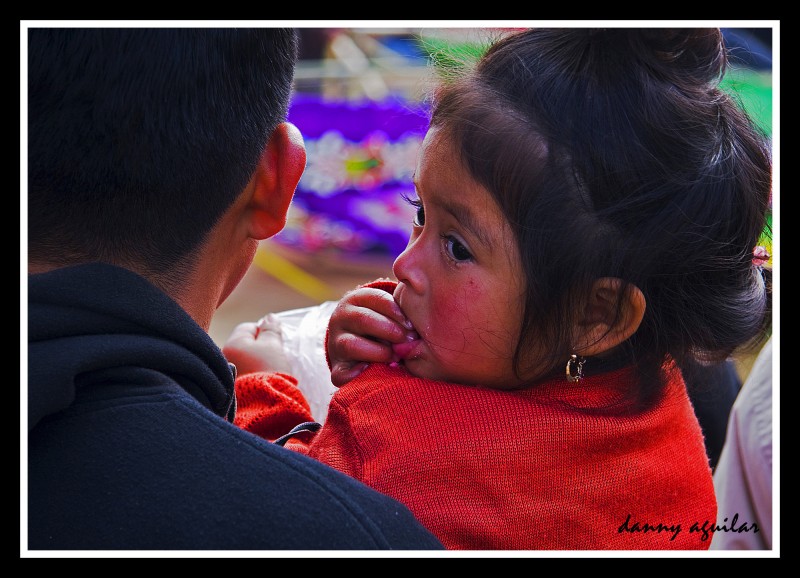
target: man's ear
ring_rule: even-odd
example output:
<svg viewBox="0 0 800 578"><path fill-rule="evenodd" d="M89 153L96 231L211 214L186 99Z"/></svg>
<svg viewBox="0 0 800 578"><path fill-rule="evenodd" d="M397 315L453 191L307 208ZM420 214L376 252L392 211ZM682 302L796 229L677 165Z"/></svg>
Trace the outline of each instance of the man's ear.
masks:
<svg viewBox="0 0 800 578"><path fill-rule="evenodd" d="M306 150L301 133L292 123L284 122L278 126L272 134L259 160L252 182L253 189L249 204L250 214L250 235L254 238L260 240L268 238L278 233L284 228L289 207L295 191L306 165Z"/></svg>
<svg viewBox="0 0 800 578"><path fill-rule="evenodd" d="M574 353L585 357L600 355L612 349L626 340L637 331L643 318L646 307L646 300L640 289L634 285L624 283L621 279L608 277L598 279L594 282L586 308L584 319L578 326ZM621 309L617 308L621 302Z"/></svg>

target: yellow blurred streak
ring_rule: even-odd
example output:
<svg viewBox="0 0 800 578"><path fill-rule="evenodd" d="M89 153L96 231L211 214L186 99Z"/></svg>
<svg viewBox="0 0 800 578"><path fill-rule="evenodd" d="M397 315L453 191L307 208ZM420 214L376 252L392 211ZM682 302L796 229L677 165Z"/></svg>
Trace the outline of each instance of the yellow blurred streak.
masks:
<svg viewBox="0 0 800 578"><path fill-rule="evenodd" d="M302 269L284 257L274 252L267 253L263 246L258 248L254 260L254 264L281 282L298 292L320 303L338 299L338 295L330 286Z"/></svg>

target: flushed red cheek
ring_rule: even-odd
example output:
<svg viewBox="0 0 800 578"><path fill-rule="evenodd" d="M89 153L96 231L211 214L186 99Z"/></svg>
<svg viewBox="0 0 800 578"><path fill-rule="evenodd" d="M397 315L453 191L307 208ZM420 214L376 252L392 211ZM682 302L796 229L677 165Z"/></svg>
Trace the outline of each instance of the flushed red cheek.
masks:
<svg viewBox="0 0 800 578"><path fill-rule="evenodd" d="M459 287L455 286L451 289L441 288L437 296L432 303L432 315L439 321L440 327L452 330L470 327L476 321L484 317L482 312L484 299L486 294L481 285L475 279L469 279ZM446 333L446 329L438 333Z"/></svg>

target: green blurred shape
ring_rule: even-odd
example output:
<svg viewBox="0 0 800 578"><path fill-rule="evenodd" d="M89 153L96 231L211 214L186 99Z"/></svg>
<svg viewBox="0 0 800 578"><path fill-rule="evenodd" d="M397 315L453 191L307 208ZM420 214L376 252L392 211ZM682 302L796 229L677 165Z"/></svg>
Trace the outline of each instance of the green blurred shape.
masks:
<svg viewBox="0 0 800 578"><path fill-rule="evenodd" d="M465 62L477 61L485 50L487 46L474 42L458 42L443 38L424 36L418 39L421 50L427 55L429 62L440 72L456 70L464 66Z"/></svg>
<svg viewBox="0 0 800 578"><path fill-rule="evenodd" d="M772 81L772 74L768 72L742 68L737 68L729 71L722 81L721 86L725 91L732 95L758 126L770 137L772 132L772 102L773 98Z"/></svg>

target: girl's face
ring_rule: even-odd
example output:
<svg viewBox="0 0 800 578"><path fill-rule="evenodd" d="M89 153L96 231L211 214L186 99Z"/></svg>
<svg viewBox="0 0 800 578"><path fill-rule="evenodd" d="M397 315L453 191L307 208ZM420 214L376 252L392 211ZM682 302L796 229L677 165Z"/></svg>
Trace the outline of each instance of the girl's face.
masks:
<svg viewBox="0 0 800 578"><path fill-rule="evenodd" d="M432 379L510 389L520 384L512 369L512 359L520 333L524 288L519 256L512 231L495 200L486 189L471 178L450 141L440 129L431 129L424 140L415 174L415 183L419 200L417 216L408 246L394 263L393 271L399 283L394 293L396 301L419 335L419 339L403 346L404 363L412 375Z"/></svg>

